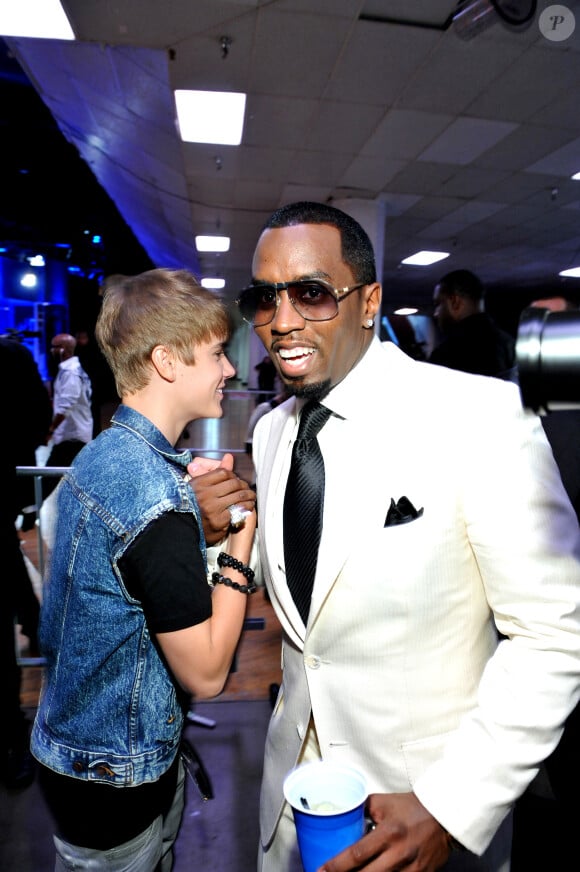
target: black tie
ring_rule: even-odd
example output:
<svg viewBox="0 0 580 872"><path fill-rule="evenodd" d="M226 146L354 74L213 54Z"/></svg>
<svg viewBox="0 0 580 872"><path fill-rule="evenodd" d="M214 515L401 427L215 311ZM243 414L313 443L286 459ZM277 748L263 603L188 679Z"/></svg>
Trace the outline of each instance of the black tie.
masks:
<svg viewBox="0 0 580 872"><path fill-rule="evenodd" d="M330 409L310 400L303 408L296 441L293 448L290 470L285 493L283 518L284 552L287 582L292 596L305 625L308 619L322 526L325 478L324 473L324 463L317 439L317 434L331 415Z"/></svg>

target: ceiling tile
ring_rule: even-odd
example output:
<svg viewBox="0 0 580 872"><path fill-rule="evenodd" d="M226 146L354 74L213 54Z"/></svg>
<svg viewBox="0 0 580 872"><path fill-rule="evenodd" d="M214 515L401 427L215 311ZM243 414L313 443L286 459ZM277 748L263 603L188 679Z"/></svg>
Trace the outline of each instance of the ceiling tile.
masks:
<svg viewBox="0 0 580 872"><path fill-rule="evenodd" d="M504 138L515 129L516 125L508 122L498 122L476 118L461 117L452 122L439 137L418 156L418 160L450 164L467 165Z"/></svg>
<svg viewBox="0 0 580 872"><path fill-rule="evenodd" d="M558 176L569 177L575 173L580 171L580 136L554 151L535 163L527 167L527 172L538 173L551 173Z"/></svg>
<svg viewBox="0 0 580 872"><path fill-rule="evenodd" d="M404 168L405 162L385 158L360 156L353 160L342 175L341 184L345 186L363 188L371 191L370 196L374 198L385 188L394 176Z"/></svg>
<svg viewBox="0 0 580 872"><path fill-rule="evenodd" d="M377 128L362 147L361 154L373 156L381 155L388 158L395 158L407 160L414 159L436 138L446 129L453 120L452 116L425 112L393 109L389 111L381 121Z"/></svg>

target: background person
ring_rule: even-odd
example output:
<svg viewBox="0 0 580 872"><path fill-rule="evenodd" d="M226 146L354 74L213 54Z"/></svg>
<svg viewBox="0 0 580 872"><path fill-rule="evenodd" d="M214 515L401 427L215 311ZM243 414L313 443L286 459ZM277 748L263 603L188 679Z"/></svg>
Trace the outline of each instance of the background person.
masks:
<svg viewBox="0 0 580 872"><path fill-rule="evenodd" d="M91 410L93 421L93 437L110 424L110 419L118 405L119 401L112 372L97 344L93 333L83 329L76 332L75 337L77 342L75 351L82 367L89 377L91 385Z"/></svg>
<svg viewBox="0 0 580 872"><path fill-rule="evenodd" d="M0 369L4 373L2 398L6 410L19 410L18 414L11 414L0 430L0 480L2 484L2 498L0 502L0 554L2 561L2 601L0 611L0 697L2 701L2 714L0 718L0 778L8 788L22 788L31 784L34 777L34 762L29 751L29 726L20 703L21 671L17 657L15 624L19 623L29 640L28 655L37 655L39 604L30 579L15 524L22 507L23 493L19 485L24 479L17 478L16 466L35 466L34 448L41 443L50 419L50 401L33 357L27 348L15 340L2 337L0 341Z"/></svg>
<svg viewBox="0 0 580 872"><path fill-rule="evenodd" d="M429 362L466 372L512 380L516 379L515 362L515 339L505 331L499 328L485 311L483 285L477 276L469 270L457 270L444 275L434 288L434 316L439 329L443 336L441 343L434 348L429 357Z"/></svg>
<svg viewBox="0 0 580 872"><path fill-rule="evenodd" d="M258 404L252 412L248 421L245 443L245 451L251 458L252 452L253 434L256 426L261 417L269 412L283 401L289 397L285 389L284 389L277 394Z"/></svg>
<svg viewBox="0 0 580 872"><path fill-rule="evenodd" d="M270 398L270 394L275 390L275 386L276 370L269 356L265 355L262 359L254 368L258 374L257 378L259 393L256 399L256 406L266 401Z"/></svg>
<svg viewBox="0 0 580 872"><path fill-rule="evenodd" d="M51 353L56 372L52 390L53 415L46 440L51 449L46 461L46 467L68 467L81 449L93 438L93 421L91 405L91 396L92 392L90 380L75 354L76 338L69 334L58 334L51 340ZM44 500L52 492L58 483L59 478L46 476L43 480L43 496Z"/></svg>
<svg viewBox="0 0 580 872"><path fill-rule="evenodd" d="M178 751L191 695L208 698L222 691L241 631L254 576L247 565L255 528L255 493L228 471L228 460L199 479L212 494L204 501L213 518L210 527L223 537L221 517L233 501L249 509L245 524L228 535L209 589L202 513L188 481L205 470L203 461L192 462L191 452L173 448L188 420L221 417L224 383L236 373L224 353L230 325L223 304L185 271L153 270L134 277L119 277L108 285L97 324L97 338L111 366L122 402L110 425L79 453L57 491L57 523L41 614L41 646L47 665L30 747L40 763L39 778L56 825L57 868L152 872L168 872L172 866L172 847L179 828L183 806L184 771Z"/></svg>
<svg viewBox="0 0 580 872"><path fill-rule="evenodd" d="M34 356L21 341L17 332L1 335L2 353L3 391L6 409L18 408L18 414L10 419L10 425L5 427L5 437L9 460L17 466L36 466L36 449L45 442L46 434L52 415L52 408L48 391L41 377ZM15 498L17 502L18 514L22 514L21 529L25 531L33 528L36 519L34 489L34 481L31 477L19 476L17 480ZM13 397L16 404L11 403Z"/></svg>
<svg viewBox="0 0 580 872"><path fill-rule="evenodd" d="M564 721L580 696L580 546L578 525L538 418L523 411L517 386L496 379L480 378L410 359L392 343L380 343L373 330L381 299L371 243L360 225L346 214L323 204L299 203L283 207L270 218L258 240L252 266L254 284L239 296L240 311L254 326L292 397L259 421L254 434L261 565L272 603L283 628L283 680L268 731L261 798L261 871L296 872L301 869L291 811L282 796L283 777L298 763L321 758L353 765L367 776L371 795L367 808L376 828L351 848L325 864L327 872L366 869L508 870L510 809L559 739ZM301 418L319 402L330 415L317 436L325 472L320 550L307 558L316 568L311 595L304 604L300 589L290 592L291 568L306 542L287 548L298 513L290 514L286 482L298 464L291 464ZM451 851L452 837L467 850Z"/></svg>

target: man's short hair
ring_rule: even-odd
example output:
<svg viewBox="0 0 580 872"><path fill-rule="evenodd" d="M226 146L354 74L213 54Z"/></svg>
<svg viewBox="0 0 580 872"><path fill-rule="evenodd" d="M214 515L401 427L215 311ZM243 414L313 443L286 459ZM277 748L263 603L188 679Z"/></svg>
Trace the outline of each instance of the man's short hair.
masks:
<svg viewBox="0 0 580 872"><path fill-rule="evenodd" d="M440 292L447 296L457 295L471 299L475 302L481 302L484 298L484 288L479 278L472 272L468 270L455 270L444 275L438 282Z"/></svg>
<svg viewBox="0 0 580 872"><path fill-rule="evenodd" d="M373 248L369 236L359 223L345 212L327 204L305 201L300 201L283 206L271 215L261 231L303 224L325 224L335 227L340 232L342 260L350 267L356 283L370 284L376 281L376 268Z"/></svg>
<svg viewBox="0 0 580 872"><path fill-rule="evenodd" d="M151 354L156 345L164 345L173 351L187 365L194 363L195 347L216 338L227 340L230 334L230 319L224 303L210 291L201 286L193 275L185 270L153 269L134 276L114 275L105 280L102 291L103 300L95 331L97 341L114 375L118 394L122 397L144 388L149 383Z"/></svg>

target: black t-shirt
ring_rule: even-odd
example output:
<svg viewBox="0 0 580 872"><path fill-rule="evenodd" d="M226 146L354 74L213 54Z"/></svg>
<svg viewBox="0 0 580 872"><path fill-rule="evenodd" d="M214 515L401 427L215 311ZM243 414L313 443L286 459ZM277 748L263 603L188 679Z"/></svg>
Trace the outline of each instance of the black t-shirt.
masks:
<svg viewBox="0 0 580 872"><path fill-rule="evenodd" d="M150 523L126 551L119 564L124 582L130 595L141 602L150 633L171 632L198 624L211 617L211 594L200 549L198 527L192 514L169 512ZM39 781L56 822L58 834L72 844L104 850L120 845L139 834L160 814L165 814L171 805L176 788L178 769L178 756L170 768L158 781L127 788L117 788L108 784L86 781L58 774L41 765L39 775Z"/></svg>
<svg viewBox="0 0 580 872"><path fill-rule="evenodd" d="M149 524L127 550L121 559L119 565L128 593L142 603L148 626L152 633L171 632L201 623L211 617L211 595L200 550L199 531L194 517L188 513L168 512Z"/></svg>

